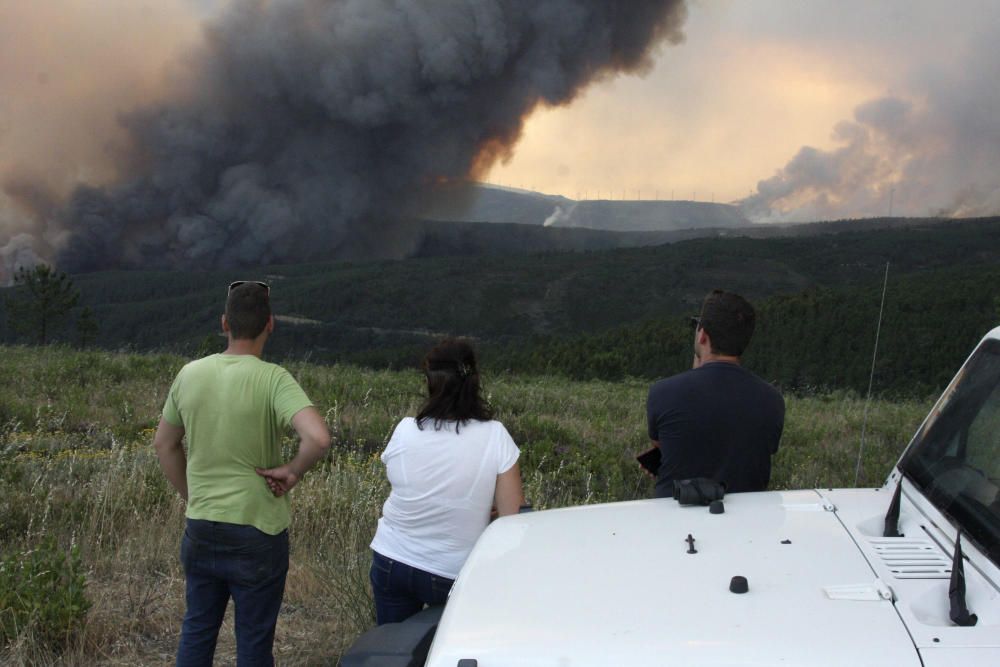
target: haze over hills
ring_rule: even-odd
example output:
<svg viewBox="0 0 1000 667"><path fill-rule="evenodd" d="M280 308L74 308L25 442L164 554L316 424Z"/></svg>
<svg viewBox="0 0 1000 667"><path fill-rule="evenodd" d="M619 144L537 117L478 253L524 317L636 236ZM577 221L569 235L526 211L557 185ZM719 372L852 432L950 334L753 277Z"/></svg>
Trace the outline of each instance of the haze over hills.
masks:
<svg viewBox="0 0 1000 667"><path fill-rule="evenodd" d="M731 205L681 200L617 200L611 199L577 200L520 189L479 183L453 188L440 196L424 211L423 218L443 221L502 222L562 227L574 227L626 232L673 231L688 229L745 227L751 224L736 207Z"/></svg>
<svg viewBox="0 0 1000 667"><path fill-rule="evenodd" d="M545 194L523 189L480 183L464 183L444 188L433 194L433 199L420 216L428 220L447 221L517 223L527 225L542 225L557 207L567 207L574 202L564 197Z"/></svg>
<svg viewBox="0 0 1000 667"><path fill-rule="evenodd" d="M734 205L689 201L621 201L599 200L575 202L565 209L559 209L546 221L547 225L555 226L589 228L622 231L650 231L710 228L740 228L751 224Z"/></svg>
<svg viewBox="0 0 1000 667"><path fill-rule="evenodd" d="M412 258L446 256L472 256L526 254L561 252L583 252L659 245L690 239L723 234L730 230L718 228L704 228L652 231L614 231L587 228L546 226L532 224L432 221L413 221L397 234L406 236L406 257Z"/></svg>
<svg viewBox="0 0 1000 667"><path fill-rule="evenodd" d="M415 220L396 228L391 239L390 252L370 258L374 260L451 256L484 256L570 252L582 252L661 245L694 239L717 237L769 239L880 231L957 224L955 220L940 218L873 218L867 219L798 223L749 224L737 227L694 227L675 230L645 231L616 231L583 227L509 223L455 222L435 220Z"/></svg>

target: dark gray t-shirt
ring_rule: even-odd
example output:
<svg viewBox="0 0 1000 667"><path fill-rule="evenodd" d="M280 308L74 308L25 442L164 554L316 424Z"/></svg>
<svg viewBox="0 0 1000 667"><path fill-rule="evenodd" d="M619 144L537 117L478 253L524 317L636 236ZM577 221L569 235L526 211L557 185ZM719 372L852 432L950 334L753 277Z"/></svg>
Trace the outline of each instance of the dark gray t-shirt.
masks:
<svg viewBox="0 0 1000 667"><path fill-rule="evenodd" d="M727 493L766 490L769 481L771 465L770 458L777 450L783 428L785 407L783 397L774 387L739 365L725 362L712 362L657 382L650 389L647 401L648 437L660 443L661 461L656 484L655 497L671 497L674 480L707 477L726 483Z"/></svg>

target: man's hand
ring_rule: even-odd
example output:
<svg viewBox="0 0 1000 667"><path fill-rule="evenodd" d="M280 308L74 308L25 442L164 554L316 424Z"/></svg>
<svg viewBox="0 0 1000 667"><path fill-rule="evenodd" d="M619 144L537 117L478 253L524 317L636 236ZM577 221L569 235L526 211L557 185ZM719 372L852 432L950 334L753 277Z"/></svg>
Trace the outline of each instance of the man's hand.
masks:
<svg viewBox="0 0 1000 667"><path fill-rule="evenodd" d="M300 438L299 450L293 460L284 465L269 469L255 469L256 472L264 478L270 490L277 498L287 493L298 483L307 470L325 455L330 446L330 434L323 419L313 407L308 407L301 410L292 417L292 425Z"/></svg>
<svg viewBox="0 0 1000 667"><path fill-rule="evenodd" d="M645 452L641 453L636 457L638 462L640 463L640 467L645 474L652 479L657 479L658 475L655 471L649 469L646 465L651 465L644 459L653 453L654 449L659 449L660 445L659 441L651 440L651 448Z"/></svg>
<svg viewBox="0 0 1000 667"><path fill-rule="evenodd" d="M281 497L293 488L298 482L300 478L291 468L289 464L277 467L278 468L265 469L255 468L256 473L263 477L269 489L275 497Z"/></svg>

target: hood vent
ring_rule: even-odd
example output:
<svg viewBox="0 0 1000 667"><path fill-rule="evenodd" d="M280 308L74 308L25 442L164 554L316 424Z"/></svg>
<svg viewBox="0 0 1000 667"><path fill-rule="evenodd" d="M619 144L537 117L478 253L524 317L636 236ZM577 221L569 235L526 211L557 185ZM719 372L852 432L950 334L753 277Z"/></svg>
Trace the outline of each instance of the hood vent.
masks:
<svg viewBox="0 0 1000 667"><path fill-rule="evenodd" d="M931 541L924 539L896 538L870 538L869 542L873 550L883 564L892 574L895 579L950 579L952 566L951 560Z"/></svg>

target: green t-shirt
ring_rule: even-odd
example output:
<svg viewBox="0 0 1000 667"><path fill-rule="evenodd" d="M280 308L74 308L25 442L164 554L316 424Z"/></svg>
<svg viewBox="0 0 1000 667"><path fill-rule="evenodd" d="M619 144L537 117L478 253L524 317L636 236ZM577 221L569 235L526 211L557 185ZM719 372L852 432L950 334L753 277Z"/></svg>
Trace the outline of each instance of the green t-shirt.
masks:
<svg viewBox="0 0 1000 667"><path fill-rule="evenodd" d="M268 534L278 534L289 526L289 503L287 495L277 499L269 490L264 479L255 473L255 469L281 466L280 440L296 413L312 404L302 389L285 369L250 355L215 354L189 363L182 368L171 387L163 409L163 419L186 430L187 445L188 518L251 525Z"/></svg>

